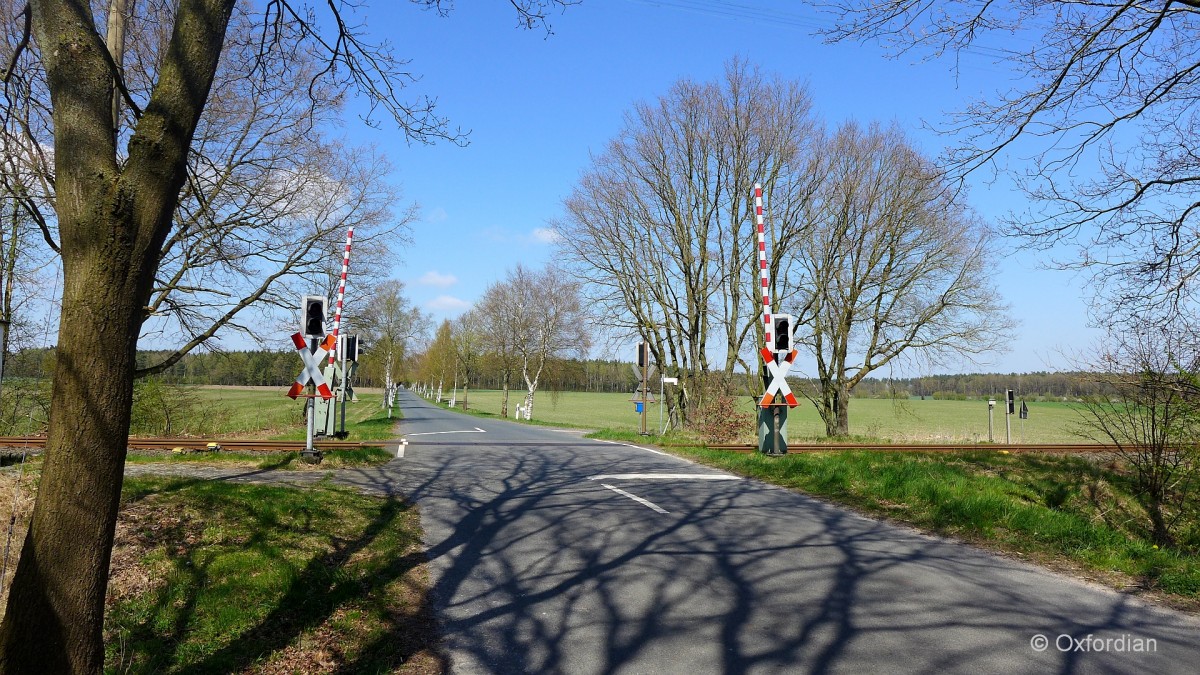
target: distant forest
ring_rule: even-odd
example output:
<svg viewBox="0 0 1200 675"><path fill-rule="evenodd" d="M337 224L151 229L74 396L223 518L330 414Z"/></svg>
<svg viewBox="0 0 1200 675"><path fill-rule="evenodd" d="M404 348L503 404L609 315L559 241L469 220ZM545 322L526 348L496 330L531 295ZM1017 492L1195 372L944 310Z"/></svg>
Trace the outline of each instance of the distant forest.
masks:
<svg viewBox="0 0 1200 675"><path fill-rule="evenodd" d="M866 379L852 393L857 398L908 398L965 399L1001 396L1006 389L1013 389L1018 397L1029 400L1069 400L1102 393L1101 388L1084 373L1037 372L1020 374L977 374L931 375L912 378ZM188 354L176 365L156 377L166 384L254 386L288 386L300 371L301 363L294 351L267 351L263 350ZM560 360L549 365L547 373L543 375L543 388L560 391L619 392L632 393L637 385L632 363L593 359L589 360ZM4 378L48 379L54 365L54 349L24 349L5 358ZM501 387L501 372L485 359L469 384L472 389L497 389ZM355 382L358 387L382 387L373 372L372 354L363 357ZM167 352L145 351L138 354L138 367L158 362ZM447 390L454 385L453 373L446 373L443 385ZM803 386L803 378L790 377L793 387ZM516 374L510 381L510 386L521 387Z"/></svg>

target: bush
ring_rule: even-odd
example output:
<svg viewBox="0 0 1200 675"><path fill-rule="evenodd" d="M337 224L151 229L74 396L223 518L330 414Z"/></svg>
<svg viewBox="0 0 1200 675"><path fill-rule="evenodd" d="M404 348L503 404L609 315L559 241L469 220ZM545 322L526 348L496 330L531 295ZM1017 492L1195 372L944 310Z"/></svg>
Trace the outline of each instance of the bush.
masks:
<svg viewBox="0 0 1200 675"><path fill-rule="evenodd" d="M713 375L703 380L694 380L698 392L696 409L690 416L692 430L706 443L727 443L734 442L752 432L754 428L754 414L739 411L735 393L735 384L722 377Z"/></svg>

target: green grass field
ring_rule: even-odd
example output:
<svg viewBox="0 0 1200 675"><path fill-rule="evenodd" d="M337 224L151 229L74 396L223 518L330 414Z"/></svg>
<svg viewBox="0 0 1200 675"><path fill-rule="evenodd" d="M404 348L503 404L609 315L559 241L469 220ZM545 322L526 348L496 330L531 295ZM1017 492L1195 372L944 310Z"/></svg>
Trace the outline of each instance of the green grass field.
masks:
<svg viewBox="0 0 1200 675"><path fill-rule="evenodd" d="M899 442L988 441L988 410L986 401L853 399L850 405L850 431L853 436ZM614 394L541 391L535 397L533 420L541 423L620 431L637 431L640 421L628 394ZM1074 443L1087 441L1073 432L1079 415L1070 404L1053 402L1029 402L1030 419L1011 418L1012 442ZM824 439L824 426L811 402L802 401L800 407L791 411L788 418L788 437L795 441ZM472 390L467 397L470 410L499 416L502 391ZM1005 442L1005 418L1002 405L998 403L993 416L995 442ZM653 432L659 428L659 405L653 402L648 409L648 428ZM514 390L510 395L510 416L524 393ZM753 414L753 403L743 397L739 402L740 410ZM748 427L746 441L750 443L753 429ZM463 405L459 391L458 407Z"/></svg>
<svg viewBox="0 0 1200 675"><path fill-rule="evenodd" d="M306 434L304 398L294 401L286 396L282 388L195 387L191 391L199 401L195 415L205 415L205 435L248 438L270 438L274 440L303 440ZM347 408L346 421L348 430L353 435L347 440L382 440L394 437L392 429L397 419L388 420L379 393L359 393L359 402L351 402Z"/></svg>

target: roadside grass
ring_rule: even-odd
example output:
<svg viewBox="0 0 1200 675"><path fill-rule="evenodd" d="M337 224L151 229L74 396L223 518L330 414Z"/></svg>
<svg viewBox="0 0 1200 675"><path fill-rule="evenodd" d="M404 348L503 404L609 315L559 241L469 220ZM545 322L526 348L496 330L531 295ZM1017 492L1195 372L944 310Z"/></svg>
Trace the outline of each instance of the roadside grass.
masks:
<svg viewBox="0 0 1200 675"><path fill-rule="evenodd" d="M382 400L380 394L363 394L358 402L351 402L346 408L346 430L349 436L344 440L361 441L388 440L397 437L394 428L402 417L398 408L393 409L393 417L389 419L387 409L381 406ZM300 423L287 430L279 430L272 436L272 440L305 440L307 432L303 417L301 417ZM337 412L340 418L341 412L340 407Z"/></svg>
<svg viewBox="0 0 1200 675"><path fill-rule="evenodd" d="M139 673L336 672L440 673L446 671L446 661L438 650L435 619L424 594L427 583L417 512L402 502L366 496L327 484L306 488L144 477L125 480L105 622L106 671Z"/></svg>
<svg viewBox="0 0 1200 675"><path fill-rule="evenodd" d="M126 461L134 464L165 463L219 464L225 466L244 466L262 469L324 470L378 465L393 460L393 455L380 447L366 447L324 451L321 464L311 465L301 461L297 452L279 453L225 452L194 452L176 453L160 451L130 451ZM379 407L381 400L379 395L363 395L357 404L352 403L348 409L346 418L347 440L367 442L390 439L396 436L394 428L401 418L398 410L393 410L393 418L388 418L386 409ZM244 390L228 389L233 395L242 400L265 400L271 405L272 392L261 390ZM301 419L299 428L280 433L278 429L273 429L269 440L305 440L307 432ZM241 421L235 420L223 435L234 435L232 428L243 426ZM264 438L263 434L242 433L239 438ZM374 398L373 406L368 396Z"/></svg>
<svg viewBox="0 0 1200 675"><path fill-rule="evenodd" d="M854 399L850 403L850 430L853 437L875 441L910 442L967 441L988 442L988 410L986 401ZM551 392L542 391L535 398L532 423L558 426L638 433L641 416L635 412L630 393ZM1089 441L1076 433L1080 415L1071 403L1029 401L1029 419L1011 418L1011 436L1014 443L1080 443ZM799 407L790 411L788 419L788 438L793 441L818 441L826 439L823 423L811 402L803 401ZM497 390L471 390L468 397L469 413L499 419L502 392ZM1002 405L998 404L993 415L993 438L995 442L1005 442L1006 428ZM652 435L660 429L658 405L649 403L647 426ZM752 415L755 409L752 402L743 397L738 399L739 410ZM522 393L514 390L510 395L510 415L515 414L515 405L523 400ZM754 427L748 427L743 442L753 442ZM462 413L461 397L454 408Z"/></svg>
<svg viewBox="0 0 1200 675"><path fill-rule="evenodd" d="M1194 610L1200 603L1200 513L1189 514L1190 527L1181 528L1180 546L1169 551L1150 544L1146 515L1133 497L1128 478L1113 464L1103 466L1075 456L991 452L945 453L900 453L852 451L792 454L781 457L734 453L698 448L672 448L673 452L731 472L817 495L878 515L1029 558L1052 567L1062 562L1110 585L1173 596Z"/></svg>
<svg viewBox="0 0 1200 675"><path fill-rule="evenodd" d="M196 404L180 412L181 418L174 423L179 428L203 427L208 436L221 436L245 438L268 438L274 440L303 440L306 434L305 419L305 399L293 400L285 396L282 389L265 388L205 387L188 387L188 394L195 397ZM384 440L392 437L391 427L379 393L361 393L358 402L350 402L346 413L347 430L354 434L350 440Z"/></svg>
<svg viewBox="0 0 1200 675"><path fill-rule="evenodd" d="M264 453L242 452L188 452L178 454L171 452L130 451L125 462L131 464L167 463L242 466L263 470L284 469L321 471L335 469L374 466L388 462L395 457L382 447L365 446L360 448L353 448L324 451L321 464L309 464L301 461L299 452L278 452Z"/></svg>

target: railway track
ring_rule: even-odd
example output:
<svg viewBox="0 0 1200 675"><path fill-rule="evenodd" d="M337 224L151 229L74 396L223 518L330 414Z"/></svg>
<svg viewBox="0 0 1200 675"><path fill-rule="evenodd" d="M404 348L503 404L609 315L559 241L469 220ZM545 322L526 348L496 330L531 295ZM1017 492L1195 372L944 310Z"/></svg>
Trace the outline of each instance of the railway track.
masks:
<svg viewBox="0 0 1200 675"><path fill-rule="evenodd" d="M229 439L161 438L129 438L128 449L149 450L182 448L190 450L206 450L210 443L217 443L223 451L235 451L284 452L303 450L306 445L305 441L286 441ZM44 446L47 439L43 436L10 436L0 438L0 448L15 449L27 448L41 450ZM315 440L314 447L321 450L333 450L386 445L384 441L367 442L351 441Z"/></svg>
<svg viewBox="0 0 1200 675"><path fill-rule="evenodd" d="M862 450L886 452L961 452L966 451L1076 453L1080 454L1110 452L1116 450L1113 446L1098 444L1010 444L986 443L901 444L826 443L795 443L788 446L788 453L825 452L843 450ZM130 438L128 448L141 450L182 448L196 450L206 449L209 443L216 443L224 450L267 451L286 452L304 450L305 441L285 441L228 439ZM0 436L0 448L17 449L23 448L42 449L46 439L42 436ZM386 445L384 441L365 442L351 441L317 440L313 444L318 449L331 450ZM756 452L758 447L748 444L717 444L706 446L710 449L744 453ZM456 440L455 445L465 444Z"/></svg>
<svg viewBox="0 0 1200 675"><path fill-rule="evenodd" d="M859 450L897 452L956 452L981 451L1019 453L1023 452L1064 453L1076 453L1080 454L1110 452L1117 450L1114 446L1099 444L1019 444L977 443L914 444L815 443L795 443L788 445L788 453L824 452L843 450ZM711 449L748 453L757 452L757 446L746 444L717 444L706 446Z"/></svg>

